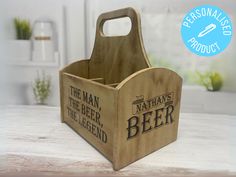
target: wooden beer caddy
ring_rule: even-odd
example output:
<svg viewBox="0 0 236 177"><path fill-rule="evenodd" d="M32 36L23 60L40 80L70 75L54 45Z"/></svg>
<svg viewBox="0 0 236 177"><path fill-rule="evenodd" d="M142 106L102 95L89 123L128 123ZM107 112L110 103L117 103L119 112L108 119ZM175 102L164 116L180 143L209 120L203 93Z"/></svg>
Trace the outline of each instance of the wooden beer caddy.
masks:
<svg viewBox="0 0 236 177"><path fill-rule="evenodd" d="M60 89L61 111L61 120L67 124L112 162L114 170L118 170L156 150L176 140L178 128L182 81L181 77L173 71L163 68L155 68L151 67L147 58L142 42L140 18L136 11L131 8L126 8L102 14L98 17L96 28L96 37L93 51L90 59L80 60L70 64L60 71ZM128 35L124 36L105 36L103 32L103 25L105 21L123 17L129 17L132 23L132 27Z"/></svg>

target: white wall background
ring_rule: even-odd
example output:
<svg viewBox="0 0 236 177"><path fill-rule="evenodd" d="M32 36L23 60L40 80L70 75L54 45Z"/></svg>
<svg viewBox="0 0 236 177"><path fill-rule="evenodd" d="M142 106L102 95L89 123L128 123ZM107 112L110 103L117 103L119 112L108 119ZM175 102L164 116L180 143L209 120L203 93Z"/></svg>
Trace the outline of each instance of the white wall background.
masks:
<svg viewBox="0 0 236 177"><path fill-rule="evenodd" d="M182 107L184 111L209 112L219 113L226 108L224 112L228 112L232 114L236 114L233 107L236 107L235 94L224 93L227 92L236 92L236 50L234 50L236 46L236 36L234 35L231 43L227 49L221 54L211 58L205 58L196 56L187 50L182 41L180 34L180 27L182 19L187 12L192 8L196 6L208 3L209 4L216 5L225 10L230 15L234 27L236 23L236 12L233 7L236 7L236 0L207 0L191 0L187 1L181 0L135 0L131 1L123 0L40 0L0 0L0 60L3 63L8 61L5 46L6 40L13 40L15 34L12 20L14 17L27 18L32 22L36 19L43 17L51 18L56 23L59 40L60 64L55 66L26 66L17 64L6 67L2 65L0 67L0 82L2 85L0 89L5 89L4 91L0 91L0 93L4 93L1 98L5 97L5 101L9 104L35 104L33 96L31 84L36 75L37 70L44 70L51 75L52 81L52 93L48 101L49 105L59 105L59 96L58 73L59 69L70 62L80 59L89 58L91 54L95 37L95 31L96 19L100 13L121 8L130 6L136 8L141 14L143 37L146 50L148 54L152 54L158 59L164 59L179 64L181 68L202 69L212 67L224 74L224 87L222 93L213 94L205 91L198 87L193 89L188 87L184 89L182 101ZM215 100L209 104L208 100ZM222 106L222 110L217 108ZM236 33L236 27L233 32ZM227 103L230 104L227 108Z"/></svg>
<svg viewBox="0 0 236 177"><path fill-rule="evenodd" d="M188 11L197 6L205 4L210 4L218 6L228 13L231 18L234 27L236 23L236 12L233 7L236 7L236 0L213 0L215 1L207 0L191 0L187 1L179 0L144 0L146 1L136 0L131 1L123 0L115 0L111 1L99 0L90 0L88 8L88 27L89 31L88 40L89 42L87 50L88 55L91 53L94 41L95 25L96 20L99 14L103 12L130 6L138 9L141 14L142 30L144 44L147 53L153 56L157 59L165 60L169 63L173 63L175 65L173 69L177 69L184 72L183 74L189 71L199 70L202 71L211 69L219 72L223 75L224 81L223 91L236 92L236 72L235 68L236 64L236 41L236 35L233 36L230 44L226 50L222 53L213 57L200 57L190 52L185 46L182 40L180 32L182 20ZM116 30L122 30L119 26ZM234 34L236 33L236 28L234 28Z"/></svg>
<svg viewBox="0 0 236 177"><path fill-rule="evenodd" d="M16 62L12 66L7 65L8 68L6 72L5 72L7 76L3 84L7 88L9 94L5 95L5 99L8 104L33 104L35 103L32 90L32 83L37 74L37 71L45 70L46 74L51 75L52 85L51 94L48 100L49 105L59 105L59 89L58 72L61 67L75 59L80 58L84 58L85 51L84 20L84 0L39 0L1 0L0 11L1 12L0 19L1 23L0 28L1 49L5 48L8 52L13 52L6 48L7 46L2 44L15 39L15 33L13 19L17 17L30 20L32 24L36 19L43 18L50 19L55 22L58 36L60 59L59 64L54 66L50 65L27 65L21 64L15 58ZM2 52L0 57L1 61L5 60L7 64L12 59L7 58L8 54Z"/></svg>

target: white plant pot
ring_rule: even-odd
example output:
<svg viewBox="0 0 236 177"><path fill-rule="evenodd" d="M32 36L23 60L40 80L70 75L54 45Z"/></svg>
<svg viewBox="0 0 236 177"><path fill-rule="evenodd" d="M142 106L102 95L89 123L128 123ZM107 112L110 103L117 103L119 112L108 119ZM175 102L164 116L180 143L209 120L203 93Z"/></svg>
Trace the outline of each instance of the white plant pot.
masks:
<svg viewBox="0 0 236 177"><path fill-rule="evenodd" d="M42 41L38 40L40 41L34 41L34 45L32 59L33 61L46 62L51 62L55 61L54 54L54 50L53 41L50 40L46 41Z"/></svg>
<svg viewBox="0 0 236 177"><path fill-rule="evenodd" d="M6 57L12 61L16 62L21 61L29 61L31 58L31 41L29 40L9 40L8 42L6 55L8 56Z"/></svg>

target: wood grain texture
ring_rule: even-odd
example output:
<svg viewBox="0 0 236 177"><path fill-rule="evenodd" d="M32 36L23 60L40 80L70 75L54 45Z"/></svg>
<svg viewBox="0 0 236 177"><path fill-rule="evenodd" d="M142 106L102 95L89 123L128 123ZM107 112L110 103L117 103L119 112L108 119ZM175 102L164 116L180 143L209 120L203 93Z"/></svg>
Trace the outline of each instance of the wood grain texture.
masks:
<svg viewBox="0 0 236 177"><path fill-rule="evenodd" d="M182 80L176 73L167 69L163 69L151 68L150 64L145 52L142 40L140 18L137 12L131 8L127 8L105 13L100 15L97 21L96 36L93 52L90 60L83 60L71 64L60 71L60 84L61 108L62 122L65 122L94 146L106 157L113 162L113 169L118 170L146 155L176 140L178 128ZM131 30L127 36L105 36L102 29L105 21L123 17L130 17L132 24Z"/></svg>
<svg viewBox="0 0 236 177"><path fill-rule="evenodd" d="M180 118L178 140L162 149L153 153L118 171L112 171L112 164L82 138L67 126L60 123L60 108L37 106L8 106L0 108L1 121L0 126L0 135L1 139L0 150L0 176L19 176L29 177L27 176L41 177L45 175L56 176L195 176L236 176L236 116L207 114L181 113Z"/></svg>
<svg viewBox="0 0 236 177"><path fill-rule="evenodd" d="M118 117L116 138L115 155L116 155L115 168L119 169L144 156L176 140L177 136L181 95L182 85L182 78L172 71L162 68L148 68L134 74L129 77L119 85L118 100ZM134 136L128 140L127 135L127 121L132 117L137 118L137 126L134 131L138 131L138 135ZM166 118L169 105L173 109L171 115L172 122L169 117ZM138 101L137 97L141 95L142 99L140 103L134 105L134 101ZM172 95L169 101L163 99L165 95ZM138 107L142 109L137 111Z"/></svg>
<svg viewBox="0 0 236 177"><path fill-rule="evenodd" d="M64 72L69 72L69 73L74 75L83 77L84 78L88 78L89 72L88 74L89 60L81 60L70 64L59 71L59 79L60 93L64 93L63 82L63 77L62 79L63 73ZM63 115L65 111L63 105L64 101L64 97L62 95L60 98L61 110L61 114L62 115ZM63 117L64 116L61 116L61 121L62 122L64 122Z"/></svg>
<svg viewBox="0 0 236 177"><path fill-rule="evenodd" d="M86 91L86 94L90 93L99 98L99 107L95 108L82 99L77 99L80 103L78 104L86 106L88 105L90 106L88 110L82 111L82 106L79 106L80 111L76 111L76 113L80 113L80 115L76 117L76 120L72 119L68 115L66 110L70 105L70 101L69 99L73 96L70 96L70 89L63 92L64 101L63 108L64 112L63 113L64 121L74 129L89 142L94 146L110 160L113 161L113 138L114 120L116 117L117 107L116 109L117 101L117 97L116 93L113 88L108 86L104 88L102 84L89 80L81 78L79 79L73 75L67 74L63 74L63 88L71 89L68 86L75 88L78 88L82 91ZM101 141L95 136L85 128L81 126L82 117L88 119L92 123L106 132L107 139L105 143ZM96 110L96 113L99 113L99 123L93 120L92 120L91 116L92 112L91 111L92 109ZM95 111L93 112L94 118L96 118ZM86 115L88 111L88 115ZM103 124L100 126L98 125Z"/></svg>
<svg viewBox="0 0 236 177"><path fill-rule="evenodd" d="M91 59L89 66L89 77L92 78L97 77L101 77L105 79L105 84L109 84L118 83L122 81L127 77L135 72L145 68L150 67L149 61L147 58L145 50L143 44L141 32L141 24L139 15L134 9L130 8L123 9L101 14L97 20L96 31L96 35L94 47L92 54ZM105 22L104 21L124 17L129 17L131 21L132 25L131 30L128 35L124 36L105 36L102 29Z"/></svg>

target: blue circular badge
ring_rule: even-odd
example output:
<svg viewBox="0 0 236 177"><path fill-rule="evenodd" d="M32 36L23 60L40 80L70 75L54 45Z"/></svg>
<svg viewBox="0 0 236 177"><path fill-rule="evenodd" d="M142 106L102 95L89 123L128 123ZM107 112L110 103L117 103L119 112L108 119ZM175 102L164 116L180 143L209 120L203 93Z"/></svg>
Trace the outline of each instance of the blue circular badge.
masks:
<svg viewBox="0 0 236 177"><path fill-rule="evenodd" d="M204 6L199 6L191 10L184 18L182 23L181 32L183 40L188 49L192 52L200 56L213 56L222 52L227 47L231 40L232 36L232 27L231 20L225 12L219 8L215 6L207 5L202 5Z"/></svg>

